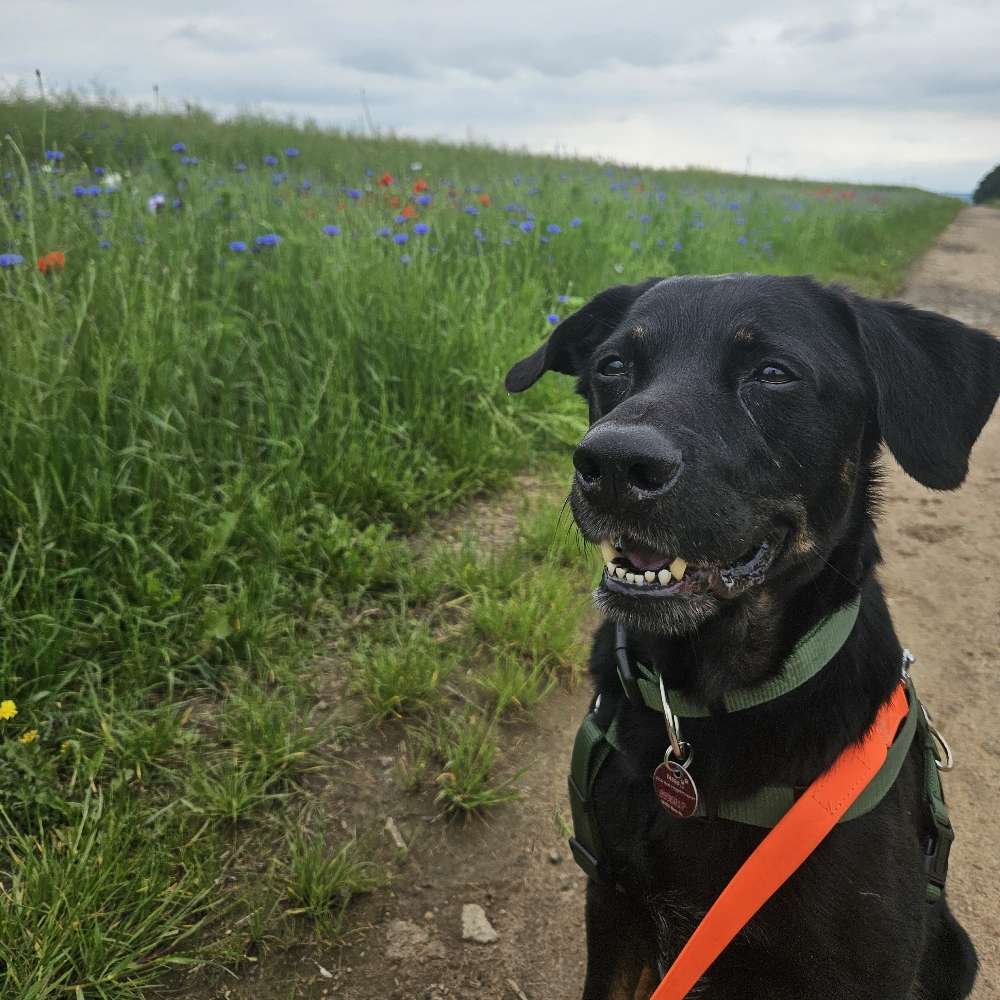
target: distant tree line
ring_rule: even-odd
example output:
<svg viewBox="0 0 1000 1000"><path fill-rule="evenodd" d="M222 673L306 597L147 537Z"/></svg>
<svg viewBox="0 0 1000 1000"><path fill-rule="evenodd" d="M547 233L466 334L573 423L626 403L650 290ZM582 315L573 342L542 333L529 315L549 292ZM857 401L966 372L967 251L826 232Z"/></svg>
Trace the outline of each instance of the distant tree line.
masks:
<svg viewBox="0 0 1000 1000"><path fill-rule="evenodd" d="M1000 200L1000 163L982 178L972 197L973 203L980 204Z"/></svg>

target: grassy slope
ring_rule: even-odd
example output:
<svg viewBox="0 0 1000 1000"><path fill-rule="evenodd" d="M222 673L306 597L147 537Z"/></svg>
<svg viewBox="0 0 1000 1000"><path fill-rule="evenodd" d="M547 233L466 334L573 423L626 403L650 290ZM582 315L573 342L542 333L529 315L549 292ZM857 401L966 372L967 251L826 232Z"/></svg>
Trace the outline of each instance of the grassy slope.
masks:
<svg viewBox="0 0 1000 1000"><path fill-rule="evenodd" d="M385 609L384 622L358 639L367 654L354 667L360 692L374 715L438 707L426 746L457 782L441 789L445 805L458 810L488 802L492 709L536 698L551 679L530 665L564 663L567 649L540 648L535 622L554 593L567 608L573 599L557 571L525 578L522 561L488 563L471 551L458 574L447 550L415 569L415 553L396 537L470 493L495 484L578 428L579 414L560 385L511 402L500 387L505 366L545 335L546 316L611 283L660 274L741 270L815 274L879 293L893 289L907 264L953 216L958 202L908 190L852 189L692 172L635 171L472 148L371 140L259 121L216 124L204 115L145 117L65 102L48 108L23 100L0 105L7 140L0 151L0 251L23 255L25 263L0 270L4 335L0 342L0 698L15 699L19 716L0 725L0 782L11 847L4 888L16 916L0 928L0 961L16 971L19 996L41 999L80 984L83 996L130 996L180 954L183 931L223 900L213 889L218 841L237 818L291 814L296 777L328 734L308 716L309 678L297 665L313 619L332 620L340 636L358 603ZM479 663L484 697L469 747L449 719L438 659ZM95 166L125 175L116 193L74 194L98 182ZM552 526L544 512L527 525L519 555L544 551L536 524ZM66 252L66 270L41 275L32 262L51 249ZM228 243L278 233L281 245L238 253ZM294 841L289 865L314 864L310 845ZM54 173L39 170L45 148L65 152ZM428 183L429 205L414 200L417 179ZM502 639L507 651L494 661L483 652ZM408 703L392 702L403 682L412 685ZM167 203L154 215L147 200L159 191ZM408 204L418 217L393 221ZM459 620L441 608L465 606Z"/></svg>

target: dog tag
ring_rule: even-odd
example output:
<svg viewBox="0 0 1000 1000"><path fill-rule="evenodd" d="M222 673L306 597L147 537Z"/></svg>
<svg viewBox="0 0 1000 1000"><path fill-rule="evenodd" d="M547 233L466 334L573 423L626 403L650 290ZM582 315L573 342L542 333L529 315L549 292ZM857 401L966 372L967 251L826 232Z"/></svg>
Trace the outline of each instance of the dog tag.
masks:
<svg viewBox="0 0 1000 1000"><path fill-rule="evenodd" d="M690 754L683 765L670 759L669 751L664 760L653 772L654 791L662 807L668 812L678 818L685 819L694 815L698 805L698 793L694 780L687 770L692 758Z"/></svg>

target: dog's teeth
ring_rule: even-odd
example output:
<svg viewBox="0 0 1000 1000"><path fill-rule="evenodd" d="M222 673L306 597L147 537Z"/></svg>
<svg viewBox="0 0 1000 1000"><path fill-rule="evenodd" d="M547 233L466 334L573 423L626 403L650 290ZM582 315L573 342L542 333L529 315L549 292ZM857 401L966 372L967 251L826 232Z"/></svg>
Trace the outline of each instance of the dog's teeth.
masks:
<svg viewBox="0 0 1000 1000"><path fill-rule="evenodd" d="M605 540L600 543L600 549L606 562L611 563L617 555L617 551L610 542Z"/></svg>
<svg viewBox="0 0 1000 1000"><path fill-rule="evenodd" d="M630 584L634 584L636 579L634 574L626 572L624 577L626 582Z"/></svg>
<svg viewBox="0 0 1000 1000"><path fill-rule="evenodd" d="M615 575L616 567L614 563L609 560L606 564L606 568L609 575Z"/></svg>
<svg viewBox="0 0 1000 1000"><path fill-rule="evenodd" d="M626 575L625 570L619 566L616 566L614 571L616 576L620 579L624 579Z"/></svg>
<svg viewBox="0 0 1000 1000"><path fill-rule="evenodd" d="M679 581L683 578L685 572L687 567L687 563L684 559L677 557L671 563L669 567L671 575Z"/></svg>
<svg viewBox="0 0 1000 1000"><path fill-rule="evenodd" d="M642 574L636 574L634 577L634 584L637 586L645 586L645 582Z"/></svg>
<svg viewBox="0 0 1000 1000"><path fill-rule="evenodd" d="M659 571L658 576L659 583L663 586L668 585L671 579L671 574L669 570L665 569Z"/></svg>
<svg viewBox="0 0 1000 1000"><path fill-rule="evenodd" d="M644 578L646 583L653 583L656 578L656 574L651 571L646 571L644 574Z"/></svg>

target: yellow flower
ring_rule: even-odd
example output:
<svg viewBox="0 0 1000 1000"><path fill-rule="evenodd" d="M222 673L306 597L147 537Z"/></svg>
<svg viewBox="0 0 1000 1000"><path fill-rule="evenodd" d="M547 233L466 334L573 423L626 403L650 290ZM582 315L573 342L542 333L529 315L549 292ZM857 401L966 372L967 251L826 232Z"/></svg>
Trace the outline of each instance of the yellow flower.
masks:
<svg viewBox="0 0 1000 1000"><path fill-rule="evenodd" d="M0 702L0 720L7 720L12 718L17 715L17 708L14 701L9 699Z"/></svg>
<svg viewBox="0 0 1000 1000"><path fill-rule="evenodd" d="M38 731L35 729L30 729L23 733L20 738L20 742L26 744L33 742L38 739Z"/></svg>

